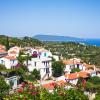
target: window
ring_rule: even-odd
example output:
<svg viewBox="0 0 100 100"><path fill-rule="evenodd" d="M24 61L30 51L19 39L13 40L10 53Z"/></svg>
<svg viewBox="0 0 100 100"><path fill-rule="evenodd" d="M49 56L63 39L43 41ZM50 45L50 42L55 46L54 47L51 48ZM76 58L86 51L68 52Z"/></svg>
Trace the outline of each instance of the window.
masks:
<svg viewBox="0 0 100 100"><path fill-rule="evenodd" d="M34 66L36 66L36 62L34 62Z"/></svg>
<svg viewBox="0 0 100 100"><path fill-rule="evenodd" d="M44 57L46 57L46 53L44 53Z"/></svg>
<svg viewBox="0 0 100 100"><path fill-rule="evenodd" d="M47 61L46 63L46 68L47 66Z"/></svg>
<svg viewBox="0 0 100 100"><path fill-rule="evenodd" d="M14 60L11 61L14 63Z"/></svg>
<svg viewBox="0 0 100 100"><path fill-rule="evenodd" d="M1 64L4 64L4 62L5 61L1 60Z"/></svg>
<svg viewBox="0 0 100 100"><path fill-rule="evenodd" d="M49 73L49 68L46 68L46 73Z"/></svg>
<svg viewBox="0 0 100 100"><path fill-rule="evenodd" d="M43 62L44 64L45 66L45 62Z"/></svg>

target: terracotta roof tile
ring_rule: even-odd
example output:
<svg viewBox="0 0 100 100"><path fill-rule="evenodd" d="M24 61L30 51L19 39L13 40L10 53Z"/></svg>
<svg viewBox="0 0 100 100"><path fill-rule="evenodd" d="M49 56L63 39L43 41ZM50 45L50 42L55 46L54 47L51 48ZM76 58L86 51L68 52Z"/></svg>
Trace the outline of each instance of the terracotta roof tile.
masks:
<svg viewBox="0 0 100 100"><path fill-rule="evenodd" d="M77 75L77 73L73 73L69 74L65 74L65 77L68 79L74 79L78 78Z"/></svg>
<svg viewBox="0 0 100 100"><path fill-rule="evenodd" d="M1 53L7 53L7 51L1 49L0 52Z"/></svg>
<svg viewBox="0 0 100 100"><path fill-rule="evenodd" d="M15 60L17 58L14 56L8 56L8 55L3 58L5 58L11 60Z"/></svg>
<svg viewBox="0 0 100 100"><path fill-rule="evenodd" d="M63 63L67 65L72 65L78 64L82 63L78 60L74 59L67 59L69 60L64 60Z"/></svg>
<svg viewBox="0 0 100 100"><path fill-rule="evenodd" d="M14 51L10 51L11 54L16 54L17 52L13 50Z"/></svg>
<svg viewBox="0 0 100 100"><path fill-rule="evenodd" d="M90 64L83 63L83 67L84 66L87 68L94 68L94 65L90 65Z"/></svg>
<svg viewBox="0 0 100 100"><path fill-rule="evenodd" d="M42 85L44 89L45 88L51 90L53 90L55 86L55 82L51 82L51 83L44 84Z"/></svg>
<svg viewBox="0 0 100 100"><path fill-rule="evenodd" d="M64 86L66 82L63 80L59 80L61 81L57 81L56 84L60 86Z"/></svg>
<svg viewBox="0 0 100 100"><path fill-rule="evenodd" d="M80 71L82 72L78 72L69 74L65 74L65 76L66 78L71 80L72 79L82 78L80 77L84 78L88 77L88 72L84 71Z"/></svg>
<svg viewBox="0 0 100 100"><path fill-rule="evenodd" d="M84 71L78 72L79 76L77 77L81 77L84 78L88 77L88 72Z"/></svg>
<svg viewBox="0 0 100 100"><path fill-rule="evenodd" d="M0 44L0 49L5 49L5 46Z"/></svg>

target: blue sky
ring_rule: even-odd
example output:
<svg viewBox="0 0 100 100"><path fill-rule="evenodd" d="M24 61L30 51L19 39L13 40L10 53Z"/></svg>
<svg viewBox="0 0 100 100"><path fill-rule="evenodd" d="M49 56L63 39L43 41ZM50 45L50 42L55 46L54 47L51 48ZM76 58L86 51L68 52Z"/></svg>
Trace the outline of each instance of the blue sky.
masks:
<svg viewBox="0 0 100 100"><path fill-rule="evenodd" d="M37 34L44 34L59 35L70 36L88 38L100 38L100 0L0 0L0 34L2 34L12 36L33 36Z"/></svg>

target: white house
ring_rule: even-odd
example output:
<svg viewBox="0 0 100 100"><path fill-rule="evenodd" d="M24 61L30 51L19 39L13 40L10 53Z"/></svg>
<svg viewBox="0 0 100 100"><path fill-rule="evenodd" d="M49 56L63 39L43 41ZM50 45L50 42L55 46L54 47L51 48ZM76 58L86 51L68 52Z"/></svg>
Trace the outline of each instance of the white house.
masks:
<svg viewBox="0 0 100 100"><path fill-rule="evenodd" d="M41 79L43 80L51 76L52 74L52 67L51 69L52 63L52 59L50 58L44 57L40 57L42 58L36 57L38 58L32 58L31 61L28 61L28 68L30 72L34 70L35 69L36 69L40 71Z"/></svg>
<svg viewBox="0 0 100 100"><path fill-rule="evenodd" d="M14 68L18 63L17 59L15 58L17 57L11 56L5 56L1 58L0 59L0 64L6 65L4 66L8 69Z"/></svg>
<svg viewBox="0 0 100 100"><path fill-rule="evenodd" d="M28 53L31 55L37 54L37 56L42 57L52 57L52 53L50 51L43 48L32 48L28 50Z"/></svg>
<svg viewBox="0 0 100 100"><path fill-rule="evenodd" d="M86 67L81 63L81 59L75 58L71 58L73 59L63 60L63 62L65 65L65 71L64 69L65 73L70 73L73 68L78 68L82 71L85 71Z"/></svg>
<svg viewBox="0 0 100 100"><path fill-rule="evenodd" d="M3 50L4 49L0 49L0 57L3 57L7 55L8 54L7 51Z"/></svg>
<svg viewBox="0 0 100 100"><path fill-rule="evenodd" d="M78 72L69 74L65 74L65 76L66 80L65 78L66 82L68 82L74 85L76 85L78 81L79 78L85 78L83 79L87 78L89 73L86 71L82 71Z"/></svg>
<svg viewBox="0 0 100 100"><path fill-rule="evenodd" d="M8 55L10 56L14 56L18 57L19 55L20 49L22 48L15 46L11 48L8 50Z"/></svg>

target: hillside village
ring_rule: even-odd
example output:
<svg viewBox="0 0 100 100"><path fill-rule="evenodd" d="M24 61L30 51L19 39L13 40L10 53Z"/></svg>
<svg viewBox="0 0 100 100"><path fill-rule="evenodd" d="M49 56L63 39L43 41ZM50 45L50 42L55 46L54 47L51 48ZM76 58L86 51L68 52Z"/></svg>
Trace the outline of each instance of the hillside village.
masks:
<svg viewBox="0 0 100 100"><path fill-rule="evenodd" d="M82 82L85 83L89 77L100 77L100 69L98 68L94 65L89 64L85 62L79 58L63 59L63 58L61 55L60 57L57 55L53 55L50 50L48 50L42 47L36 46L34 47L30 46L22 47L14 46L10 48L8 49L10 50L6 50L6 48L4 45L0 44L0 75L4 77L7 84L10 85L10 92L12 93L15 91L20 90L20 88L22 88L23 83L28 82L28 83L32 83L36 86L41 86L46 89L50 91L48 92L52 92L54 90L55 86L55 84L59 86L63 86L67 89L76 87L78 83L79 80L82 79ZM62 62L64 67L63 70L62 74L55 77L54 72L55 72L52 67L54 62ZM35 77L37 81L35 83L34 81L34 77L31 76L31 73L34 72L34 69L36 73L40 73L36 75L38 76L36 77ZM22 66L24 70L24 71L21 72L22 69L19 68ZM22 73L25 73L25 77L24 79ZM19 70L16 74L16 71L20 69L20 71ZM25 72L27 70L26 74ZM56 68L57 70L57 65ZM31 82L30 80L31 77ZM33 77L33 82L32 80ZM34 73L33 74L34 76ZM26 78L27 77L29 78Z"/></svg>

